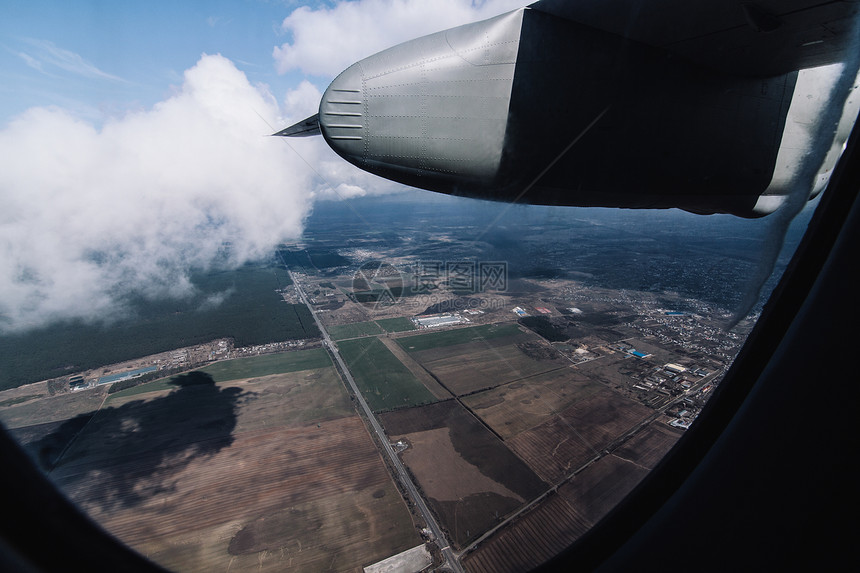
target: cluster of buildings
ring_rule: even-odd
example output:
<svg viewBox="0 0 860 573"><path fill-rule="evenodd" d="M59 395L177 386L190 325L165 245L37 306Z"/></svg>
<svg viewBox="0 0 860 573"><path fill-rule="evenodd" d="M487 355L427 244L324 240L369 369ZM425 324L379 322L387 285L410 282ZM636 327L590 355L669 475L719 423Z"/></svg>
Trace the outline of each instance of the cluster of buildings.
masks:
<svg viewBox="0 0 860 573"><path fill-rule="evenodd" d="M417 328L433 328L461 324L470 322L469 320L458 313L443 313L433 315L417 316L412 318L413 323L415 324Z"/></svg>
<svg viewBox="0 0 860 573"><path fill-rule="evenodd" d="M616 349L627 354L635 357L641 359L645 359L653 356L649 353L640 351L627 344L620 342L614 345Z"/></svg>
<svg viewBox="0 0 860 573"><path fill-rule="evenodd" d="M144 375L158 370L158 366L150 366L146 367L138 368L103 376L96 378L86 379L83 374L77 374L72 376L68 379L69 389L73 392L83 390L89 388L110 384L140 377Z"/></svg>
<svg viewBox="0 0 860 573"><path fill-rule="evenodd" d="M133 378L137 378L151 372L155 372L158 368L155 366L151 366L147 367L141 368L109 375L98 378L97 385L103 385L128 380Z"/></svg>
<svg viewBox="0 0 860 573"><path fill-rule="evenodd" d="M727 331L714 320L706 320L696 314L659 310L646 312L647 320L634 322L627 325L644 335L652 336L662 342L681 345L686 349L704 353L728 361L732 360L742 340L742 336L734 332Z"/></svg>
<svg viewBox="0 0 860 573"><path fill-rule="evenodd" d="M517 306L510 310L520 317L526 317L531 316L523 307ZM537 313L545 315L551 315L552 311L548 308L535 306L534 309Z"/></svg>

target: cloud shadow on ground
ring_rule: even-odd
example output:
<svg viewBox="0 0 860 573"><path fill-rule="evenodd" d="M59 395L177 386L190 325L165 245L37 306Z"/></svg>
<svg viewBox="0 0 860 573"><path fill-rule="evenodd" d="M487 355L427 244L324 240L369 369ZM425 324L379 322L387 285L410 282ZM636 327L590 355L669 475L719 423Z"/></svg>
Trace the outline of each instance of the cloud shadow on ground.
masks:
<svg viewBox="0 0 860 573"><path fill-rule="evenodd" d="M127 508L138 505L155 495L174 491L179 474L193 461L213 456L233 443L238 407L250 394L233 387L219 387L208 373L196 371L175 377L169 382L178 388L166 395L146 400L142 399L78 416L65 422L41 439L26 446L42 468L52 476L62 489L76 501L97 506L103 510Z"/></svg>

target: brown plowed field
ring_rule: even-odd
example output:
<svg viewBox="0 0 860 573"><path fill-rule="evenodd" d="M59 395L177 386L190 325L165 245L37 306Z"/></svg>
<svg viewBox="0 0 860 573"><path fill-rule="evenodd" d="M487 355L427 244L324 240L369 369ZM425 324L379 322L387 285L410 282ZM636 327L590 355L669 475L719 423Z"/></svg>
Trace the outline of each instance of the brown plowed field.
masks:
<svg viewBox="0 0 860 573"><path fill-rule="evenodd" d="M391 440L405 438L412 446L401 455L456 545L460 547L493 526L503 517L544 491L546 485L494 435L454 400L382 414L381 419Z"/></svg>
<svg viewBox="0 0 860 573"><path fill-rule="evenodd" d="M566 548L596 523L626 495L649 472L640 466L611 455L601 459L559 489L558 494L547 497L535 508L516 520L509 526L502 529L465 557L464 564L470 573L497 573L526 571L534 568Z"/></svg>
<svg viewBox="0 0 860 573"><path fill-rule="evenodd" d="M273 375L247 380L229 382L231 386L239 387L243 392L242 406L238 411L236 430L240 432L268 427L276 424L295 426L353 415L354 411L347 395L343 389L337 373L331 367L284 374Z"/></svg>
<svg viewBox="0 0 860 573"><path fill-rule="evenodd" d="M73 392L43 397L15 405L0 408L0 419L7 428L11 429L33 425L34 420L43 423L67 420L77 415L96 411L101 404L107 391L107 387L103 386L95 389L79 392ZM5 400L17 393L23 394L22 389L15 389L1 393ZM41 383L33 386L41 389L46 386ZM39 393L35 390L30 390L31 393ZM47 394L47 389L40 393Z"/></svg>
<svg viewBox="0 0 860 573"><path fill-rule="evenodd" d="M613 453L619 457L631 461L652 470L683 434L682 430L655 421L639 432L621 447Z"/></svg>
<svg viewBox="0 0 860 573"><path fill-rule="evenodd" d="M647 469L611 454L600 459L569 482L560 487L558 491L586 521L595 524L622 500L648 473Z"/></svg>
<svg viewBox="0 0 860 573"><path fill-rule="evenodd" d="M143 401L144 395L98 412L51 474L61 488L112 534L164 566L183 571L245 570L294 571L355 570L422 543L411 517L362 421L352 411L346 394L330 368L214 385L184 388Z"/></svg>
<svg viewBox="0 0 860 573"><path fill-rule="evenodd" d="M652 410L606 389L599 389L583 399L577 401L557 415L547 421L508 440L507 444L547 482L554 483L586 462L612 441L651 414Z"/></svg>
<svg viewBox="0 0 860 573"><path fill-rule="evenodd" d="M566 365L561 359L533 358L524 353L516 344L535 341L530 335L520 334L519 335L428 349L420 351L410 352L411 356L436 377L446 387L459 396L482 390L493 388L506 383L557 369Z"/></svg>
<svg viewBox="0 0 860 573"><path fill-rule="evenodd" d="M378 416L386 432L390 437L445 427L448 418L460 408L454 399L419 407L407 408L383 413Z"/></svg>
<svg viewBox="0 0 860 573"><path fill-rule="evenodd" d="M465 397L462 401L469 407L489 426L504 439L508 440L521 432L536 426L562 411L575 401L583 399L603 389L600 385L589 381L570 366L555 370Z"/></svg>
<svg viewBox="0 0 860 573"><path fill-rule="evenodd" d="M507 442L508 446L536 472L546 483L553 483L572 472L600 452L585 441L569 426L558 417L554 417L536 428L522 433Z"/></svg>
<svg viewBox="0 0 860 573"><path fill-rule="evenodd" d="M517 519L513 526L504 528L465 558L464 565L469 573L516 573L532 569L557 554L585 532L592 525L576 512L567 500L558 495L550 495L539 506Z"/></svg>

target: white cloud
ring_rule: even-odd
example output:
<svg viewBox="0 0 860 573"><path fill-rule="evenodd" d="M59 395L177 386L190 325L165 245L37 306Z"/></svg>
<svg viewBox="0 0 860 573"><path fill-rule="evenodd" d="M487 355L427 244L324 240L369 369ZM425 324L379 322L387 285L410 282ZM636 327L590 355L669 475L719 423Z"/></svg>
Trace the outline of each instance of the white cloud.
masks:
<svg viewBox="0 0 860 573"><path fill-rule="evenodd" d="M296 89L288 91L284 99L284 114L286 123L294 123L311 116L318 112L320 102L322 95L321 91L307 80L303 80Z"/></svg>
<svg viewBox="0 0 860 573"><path fill-rule="evenodd" d="M279 138L283 145L284 153L305 164L307 170L313 173L310 196L314 200L339 200L370 195L391 194L408 190L421 193L431 193L407 188L401 184L393 182L359 169L341 158L326 144L321 136L300 138ZM277 130L287 126L290 122L284 122ZM303 118L313 114L294 116Z"/></svg>
<svg viewBox="0 0 860 573"><path fill-rule="evenodd" d="M306 6L295 10L282 22L282 29L293 37L290 41L274 49L273 55L280 73L298 69L307 74L332 77L358 60L396 44L424 35L452 27L484 19L527 5L532 2L520 0L487 0L483 1L457 0L358 0L337 2L333 8L312 9Z"/></svg>
<svg viewBox="0 0 860 573"><path fill-rule="evenodd" d="M45 68L50 67L58 68L79 76L92 79L101 79L122 82L127 81L122 78L105 72L76 53L59 47L49 41L33 39L29 39L25 41L35 49L35 54L30 54L22 52L18 54L31 67L43 73L48 73Z"/></svg>
<svg viewBox="0 0 860 573"><path fill-rule="evenodd" d="M30 67L42 73L46 73L43 67L41 62L35 58L24 52L17 52L17 55Z"/></svg>
<svg viewBox="0 0 860 573"><path fill-rule="evenodd" d="M34 108L15 118L0 134L0 156L4 157L0 180L3 207L0 211L0 330L11 331L66 318L100 319L122 310L123 295L133 291L150 296L181 296L193 289L187 277L190 267L207 268L224 259L224 245L229 243L231 266L265 255L280 241L299 235L312 201L313 172L297 157L267 135L279 114L277 102L264 88L251 86L246 77L221 55L205 55L184 74L184 82L174 95L150 109L109 122L99 129L61 109Z"/></svg>
<svg viewBox="0 0 860 573"><path fill-rule="evenodd" d="M234 294L236 288L231 288L209 295L199 306L197 310L200 311L207 311L219 307L223 302Z"/></svg>
<svg viewBox="0 0 860 573"><path fill-rule="evenodd" d="M343 183L339 185L335 191L338 197L343 198L361 197L366 195L366 191L361 187L354 185Z"/></svg>

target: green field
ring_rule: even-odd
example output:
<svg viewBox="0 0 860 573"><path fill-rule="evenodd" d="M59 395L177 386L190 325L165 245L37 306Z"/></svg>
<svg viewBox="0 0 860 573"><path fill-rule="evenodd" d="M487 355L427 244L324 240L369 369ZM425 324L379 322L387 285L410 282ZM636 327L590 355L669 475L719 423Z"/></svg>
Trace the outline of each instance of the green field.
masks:
<svg viewBox="0 0 860 573"><path fill-rule="evenodd" d="M338 347L365 399L374 411L383 411L435 402L436 398L415 377L385 346L380 340L374 337L368 337L339 342Z"/></svg>
<svg viewBox="0 0 860 573"><path fill-rule="evenodd" d="M449 330L428 334L424 334L400 338L396 341L408 352L418 352L429 349L503 337L521 334L516 323L504 323L502 324L492 324L473 327Z"/></svg>
<svg viewBox="0 0 860 573"><path fill-rule="evenodd" d="M377 323L372 321L349 324L328 327L328 331L332 339L336 341L364 336L380 334L384 332Z"/></svg>
<svg viewBox="0 0 860 573"><path fill-rule="evenodd" d="M216 382L223 382L231 380L264 376L274 374L324 368L332 365L328 353L321 348L289 352L217 362L200 369L202 371L211 375Z"/></svg>
<svg viewBox="0 0 860 573"><path fill-rule="evenodd" d="M177 387L171 382L174 377L163 378L119 391L108 395L106 399L106 403L110 403L114 399L131 396L166 390L172 390Z"/></svg>
<svg viewBox="0 0 860 573"><path fill-rule="evenodd" d="M327 353L323 348L321 348L230 360L215 363L197 370L210 374L216 383L240 379L259 377L276 374L323 368L333 365ZM164 378L120 391L110 395L109 399L129 396L176 388L171 382L174 378Z"/></svg>
<svg viewBox="0 0 860 573"><path fill-rule="evenodd" d="M129 296L128 303L130 316L110 325L88 324L77 321L62 323L20 334L0 337L0 390L177 348L203 343L219 338L232 337L237 347L285 340L318 337L319 332L306 306L287 304L276 290L292 284L285 270L264 262L235 270L200 273L190 277L197 291L186 298L153 300Z"/></svg>
<svg viewBox="0 0 860 573"><path fill-rule="evenodd" d="M9 406L20 404L43 396L43 394L30 394L32 395L27 395L0 401L0 407L4 407Z"/></svg>
<svg viewBox="0 0 860 573"><path fill-rule="evenodd" d="M404 317L395 317L397 318L377 319L375 322L387 332L399 332L415 330L415 326L411 319Z"/></svg>

